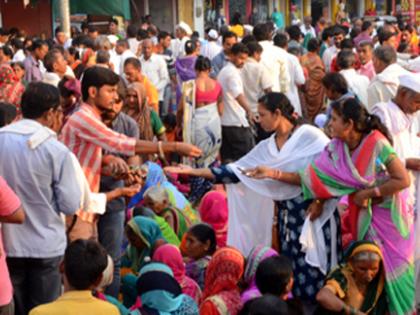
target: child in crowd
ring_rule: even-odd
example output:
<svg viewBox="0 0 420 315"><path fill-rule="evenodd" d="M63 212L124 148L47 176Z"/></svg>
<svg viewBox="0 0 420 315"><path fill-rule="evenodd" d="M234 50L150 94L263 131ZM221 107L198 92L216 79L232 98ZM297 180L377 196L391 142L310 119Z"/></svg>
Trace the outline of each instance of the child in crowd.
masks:
<svg viewBox="0 0 420 315"><path fill-rule="evenodd" d="M63 272L64 280L64 294L54 302L38 306L30 311L30 315L69 314L80 314L101 315L105 314L110 315L120 315L119 311L114 305L96 298L92 294L92 290L96 288L100 283L103 276L103 272L107 266L108 259L105 249L98 243L94 241L78 239L70 244L65 252L64 259L60 268Z"/></svg>

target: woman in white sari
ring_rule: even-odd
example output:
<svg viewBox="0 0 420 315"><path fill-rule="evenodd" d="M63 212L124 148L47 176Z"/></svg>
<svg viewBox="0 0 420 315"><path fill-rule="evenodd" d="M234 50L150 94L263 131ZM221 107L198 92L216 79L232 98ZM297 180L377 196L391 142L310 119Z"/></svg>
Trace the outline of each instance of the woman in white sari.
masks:
<svg viewBox="0 0 420 315"><path fill-rule="evenodd" d="M186 163L194 167L199 168L212 166L215 162L221 146L221 125L220 116L223 110L222 93L222 89L219 83L208 76L211 70L211 63L209 59L200 55L196 60L195 67L196 75L196 79L185 82L182 87L182 99L177 113L178 125L182 125L183 129L183 141L198 146L202 151L201 157L193 162L187 160ZM199 200L207 191L211 189L212 184L203 180L198 177L192 185L193 188L189 199L193 202Z"/></svg>
<svg viewBox="0 0 420 315"><path fill-rule="evenodd" d="M290 257L293 262L294 273L296 277L293 294L304 302L314 302L315 295L322 286L326 273L337 264L337 253L340 249L339 218L335 205L336 200L330 200L323 205L317 201L305 201L300 187L268 180L256 180L248 177L244 170L260 165L268 165L276 169L300 170L306 166L322 152L329 140L321 130L307 124L299 125L290 102L283 93L270 93L260 99L258 109L262 128L266 131L275 131L271 137L261 142L243 158L231 164L215 168L193 169L187 167L167 168L166 171L205 177L223 183L237 183L233 185L227 185L229 213L227 244L239 248L245 256L254 245L271 245L271 233L273 223L279 225L278 238L281 244L280 253ZM277 206L279 212L273 217L274 202ZM310 216L305 217L308 209Z"/></svg>

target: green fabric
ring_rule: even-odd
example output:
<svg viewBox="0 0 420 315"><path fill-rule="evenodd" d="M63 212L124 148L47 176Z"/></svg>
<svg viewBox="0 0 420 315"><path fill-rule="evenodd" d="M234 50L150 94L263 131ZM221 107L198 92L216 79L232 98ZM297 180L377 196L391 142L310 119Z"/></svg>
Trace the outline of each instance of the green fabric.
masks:
<svg viewBox="0 0 420 315"><path fill-rule="evenodd" d="M178 209L174 207L172 207L164 209L164 212L168 212L176 217L174 219L176 223L177 221L178 228L176 232L174 228L174 231L180 240L184 237L183 236L187 231L190 225L183 213L183 212Z"/></svg>
<svg viewBox="0 0 420 315"><path fill-rule="evenodd" d="M151 110L150 113L150 118L153 131L154 134L158 136L163 134L165 132L165 128L158 114L153 110Z"/></svg>
<svg viewBox="0 0 420 315"><path fill-rule="evenodd" d="M168 243L177 246L178 248L180 244L180 240L176 234L166 221L165 219L161 217L156 215L154 219L158 224L163 235L165 239Z"/></svg>
<svg viewBox="0 0 420 315"><path fill-rule="evenodd" d="M388 298L388 300L394 300L399 302L397 303L389 303L389 308L390 314L397 314L402 315L409 314L413 314L412 306L415 299L415 290L413 290L413 281L415 272L414 269L414 265L410 265L407 270L403 273L396 279L392 281L386 281L385 285Z"/></svg>
<svg viewBox="0 0 420 315"><path fill-rule="evenodd" d="M70 0L70 13L73 14L105 15L112 16L122 16L129 21L131 19L130 0ZM59 0L53 0L53 8L54 16L59 16Z"/></svg>

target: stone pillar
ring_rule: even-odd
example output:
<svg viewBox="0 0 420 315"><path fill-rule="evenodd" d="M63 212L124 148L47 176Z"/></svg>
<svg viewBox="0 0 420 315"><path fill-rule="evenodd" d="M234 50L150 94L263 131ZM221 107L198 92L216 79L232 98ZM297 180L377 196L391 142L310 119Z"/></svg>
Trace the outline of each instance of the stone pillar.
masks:
<svg viewBox="0 0 420 315"><path fill-rule="evenodd" d="M61 27L64 33L69 37L70 37L70 5L69 0L60 0L59 2L58 0L59 8L59 16L61 24Z"/></svg>

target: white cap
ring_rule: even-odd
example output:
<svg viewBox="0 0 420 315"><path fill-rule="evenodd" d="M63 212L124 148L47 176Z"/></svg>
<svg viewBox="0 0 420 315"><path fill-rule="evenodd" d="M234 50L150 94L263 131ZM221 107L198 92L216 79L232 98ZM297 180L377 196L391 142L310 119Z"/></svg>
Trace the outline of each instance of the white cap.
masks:
<svg viewBox="0 0 420 315"><path fill-rule="evenodd" d="M328 118L327 115L326 115L322 113L323 114L319 114L315 117L314 122L316 126L320 128L324 128Z"/></svg>
<svg viewBox="0 0 420 315"><path fill-rule="evenodd" d="M247 32L252 33L253 29L253 26L248 24L246 24L245 23L244 28Z"/></svg>
<svg viewBox="0 0 420 315"><path fill-rule="evenodd" d="M117 41L118 41L118 37L115 35L108 35L107 37L110 42L112 45L116 45Z"/></svg>
<svg viewBox="0 0 420 315"><path fill-rule="evenodd" d="M192 35L193 31L192 30L188 24L182 21L176 26L179 28L183 29L187 34L188 35Z"/></svg>
<svg viewBox="0 0 420 315"><path fill-rule="evenodd" d="M404 74L399 77L400 86L405 87L417 93L420 93L420 74Z"/></svg>
<svg viewBox="0 0 420 315"><path fill-rule="evenodd" d="M208 32L208 36L213 39L218 39L219 36L217 31L213 29L212 29Z"/></svg>

